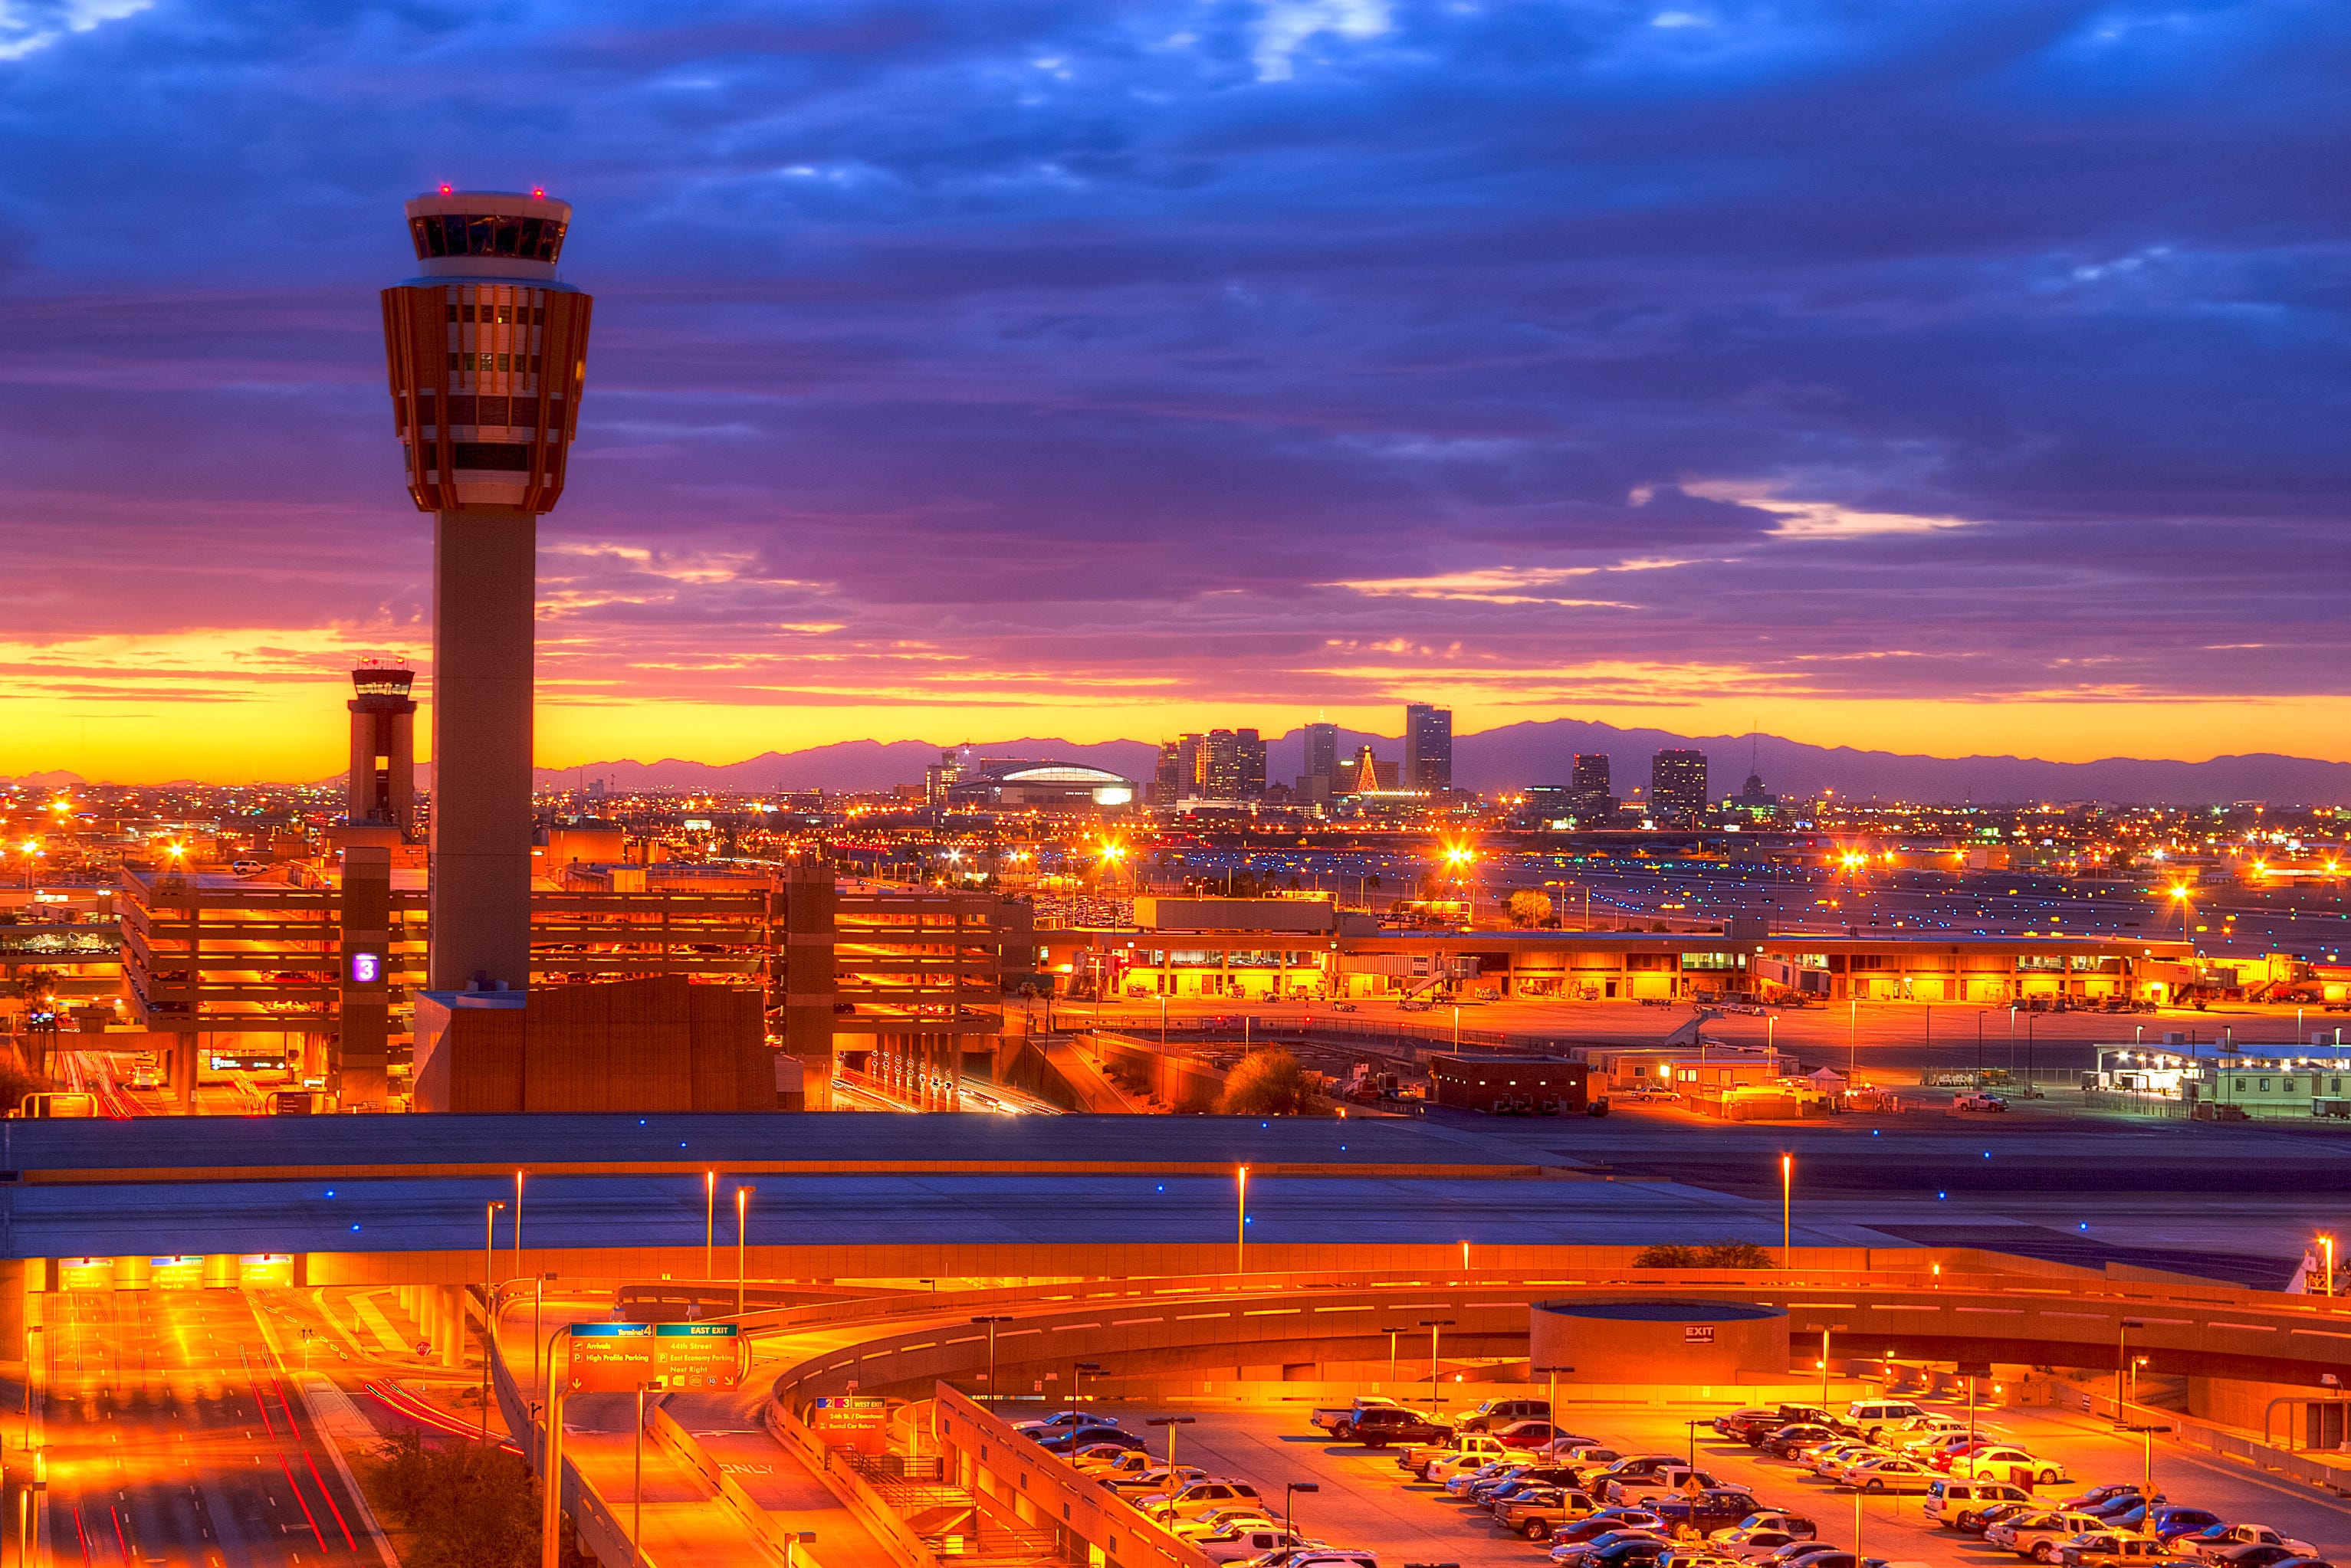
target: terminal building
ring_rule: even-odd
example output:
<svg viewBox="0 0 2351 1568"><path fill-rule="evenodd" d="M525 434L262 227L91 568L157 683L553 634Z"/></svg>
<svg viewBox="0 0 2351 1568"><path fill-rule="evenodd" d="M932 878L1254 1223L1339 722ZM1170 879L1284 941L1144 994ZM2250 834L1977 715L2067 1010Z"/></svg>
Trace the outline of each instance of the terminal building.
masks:
<svg viewBox="0 0 2351 1568"><path fill-rule="evenodd" d="M1729 932L1440 931L1382 929L1372 915L1342 911L1324 899L1139 898L1132 929L1060 928L1037 933L1043 967L1060 990L1132 998L1405 999L1460 994L1569 1000L1698 1000L1739 998L1796 1005L1858 1000L2017 1006L2094 1006L2168 1000L2199 975L2189 946L2177 941L2064 936L1772 936L1758 922L1734 922Z"/></svg>

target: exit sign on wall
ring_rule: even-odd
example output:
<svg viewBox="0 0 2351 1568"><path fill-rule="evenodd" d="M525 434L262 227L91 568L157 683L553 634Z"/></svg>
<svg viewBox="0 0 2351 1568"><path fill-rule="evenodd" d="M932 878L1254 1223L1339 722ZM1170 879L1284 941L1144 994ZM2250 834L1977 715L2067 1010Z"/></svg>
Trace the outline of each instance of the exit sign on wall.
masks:
<svg viewBox="0 0 2351 1568"><path fill-rule="evenodd" d="M1710 1324L1684 1325L1685 1343L1697 1343L1712 1344L1715 1340L1715 1326Z"/></svg>

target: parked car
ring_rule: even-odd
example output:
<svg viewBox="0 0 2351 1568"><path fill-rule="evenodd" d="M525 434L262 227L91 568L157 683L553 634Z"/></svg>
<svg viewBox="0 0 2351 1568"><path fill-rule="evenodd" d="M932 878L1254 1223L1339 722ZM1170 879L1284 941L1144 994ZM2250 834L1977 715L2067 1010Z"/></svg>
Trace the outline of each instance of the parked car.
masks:
<svg viewBox="0 0 2351 1568"><path fill-rule="evenodd" d="M2093 1511L2125 1495L2134 1498L2141 1496L2142 1489L2140 1482L2106 1484L2093 1488L2074 1497L2066 1499L2054 1506L2062 1510Z"/></svg>
<svg viewBox="0 0 2351 1568"><path fill-rule="evenodd" d="M2013 1514L1989 1528L1984 1534L1987 1543L2044 1564L2054 1561L2062 1545L2078 1535L2099 1532L2104 1522L2093 1515L2077 1511L2026 1510Z"/></svg>
<svg viewBox="0 0 2351 1568"><path fill-rule="evenodd" d="M1742 1487L1717 1486L1676 1496L1662 1496L1647 1505L1677 1533L1686 1528L1705 1536L1726 1527L1736 1525L1757 1513L1757 1499Z"/></svg>
<svg viewBox="0 0 2351 1568"><path fill-rule="evenodd" d="M1927 1414L1920 1406L1910 1401L1878 1397L1855 1400L1848 1405L1844 1416L1845 1423L1865 1437L1875 1437L1882 1428L1897 1425Z"/></svg>
<svg viewBox="0 0 2351 1568"><path fill-rule="evenodd" d="M1551 1554L1555 1563L1562 1560L1562 1555L1605 1538L1620 1538L1638 1534L1661 1535L1663 1521L1650 1511L1631 1509L1604 1509L1552 1531L1555 1544Z"/></svg>
<svg viewBox="0 0 2351 1568"><path fill-rule="evenodd" d="M1551 1422L1543 1418L1529 1418L1497 1427L1484 1428L1507 1447L1525 1450L1538 1449L1550 1445L1558 1434ZM1464 1427L1465 1431L1479 1429Z"/></svg>
<svg viewBox="0 0 2351 1568"><path fill-rule="evenodd" d="M2000 1095L1985 1092L1971 1092L1958 1095L1953 1102L1953 1110L1963 1113L2003 1113L2009 1108L2007 1101Z"/></svg>
<svg viewBox="0 0 2351 1568"><path fill-rule="evenodd" d="M1348 1406L1313 1408L1309 1413L1310 1424L1342 1441L1353 1440L1362 1411L1374 1408L1392 1409L1400 1407L1398 1400L1384 1396L1357 1396Z"/></svg>
<svg viewBox="0 0 2351 1568"><path fill-rule="evenodd" d="M2306 1542L2284 1536L2280 1531L2262 1524L2218 1524L2187 1534L2172 1542L2188 1553L2209 1561L2218 1560L2241 1548L2253 1545L2287 1547L2287 1555L2315 1556L2315 1547Z"/></svg>
<svg viewBox="0 0 2351 1568"><path fill-rule="evenodd" d="M1089 1427L1116 1427L1120 1424L1113 1416L1099 1412L1073 1408L1062 1410L1039 1418L1025 1419L1013 1423L1014 1430L1029 1433L1044 1432L1048 1435L1054 1435L1075 1428Z"/></svg>
<svg viewBox="0 0 2351 1568"><path fill-rule="evenodd" d="M1168 1525L1170 1532L1186 1541L1194 1541L1258 1526L1280 1528L1280 1521L1261 1506L1253 1504L1239 1509L1217 1510L1195 1519L1175 1521Z"/></svg>
<svg viewBox="0 0 2351 1568"><path fill-rule="evenodd" d="M2275 1564L2295 1557L2314 1554L2307 1551L2298 1551L2291 1546L2274 1543L2247 1543L2199 1558L2182 1560L2216 1565L2220 1568L2274 1568Z"/></svg>
<svg viewBox="0 0 2351 1568"><path fill-rule="evenodd" d="M1489 1462L1474 1470L1460 1473L1447 1479L1443 1487L1449 1496L1469 1498L1477 1489L1502 1483L1540 1468L1539 1462L1531 1456L1521 1455Z"/></svg>
<svg viewBox="0 0 2351 1568"><path fill-rule="evenodd" d="M1905 1441L1902 1447L1916 1457L1934 1462L1945 1455L1969 1448L2009 1440L2005 1434L1980 1427L1972 1433L1964 1429L1938 1433Z"/></svg>
<svg viewBox="0 0 2351 1568"><path fill-rule="evenodd" d="M1283 1547L1321 1546L1323 1542L1302 1538L1287 1530L1269 1523L1261 1525L1236 1526L1228 1531L1194 1540L1193 1544L1217 1563L1236 1563Z"/></svg>
<svg viewBox="0 0 2351 1568"><path fill-rule="evenodd" d="M2058 1546L2056 1561L2068 1568L2184 1568L2194 1563L2196 1559L2173 1555L2160 1541L2133 1532L2101 1531L2074 1536ZM2266 1563L2248 1568L2267 1568Z"/></svg>
<svg viewBox="0 0 2351 1568"><path fill-rule="evenodd" d="M2204 1509L2168 1504L2158 1495L2151 1512L2143 1506L2125 1513L2118 1522L2167 1541L2226 1522L2220 1515Z"/></svg>
<svg viewBox="0 0 2351 1568"><path fill-rule="evenodd" d="M1496 1430L1514 1423L1531 1419L1549 1422L1552 1408L1547 1399L1514 1398L1488 1399L1460 1416L1456 1422L1457 1429L1467 1433Z"/></svg>
<svg viewBox="0 0 2351 1568"><path fill-rule="evenodd" d="M1137 1499L1137 1506L1146 1514L1164 1522L1196 1517L1221 1505L1238 1501L1259 1501L1258 1490L1248 1482L1230 1478L1206 1478L1193 1481L1171 1493L1155 1494Z"/></svg>
<svg viewBox="0 0 2351 1568"><path fill-rule="evenodd" d="M1721 1484L1708 1471L1694 1469L1677 1459L1646 1474L1605 1472L1593 1490L1609 1503L1624 1503L1685 1490L1689 1488L1712 1489Z"/></svg>
<svg viewBox="0 0 2351 1568"><path fill-rule="evenodd" d="M1180 1465L1172 1468L1150 1462L1150 1455L1136 1456L1145 1461L1143 1467L1132 1472L1121 1471L1102 1479L1100 1484L1124 1496L1135 1498L1171 1491L1207 1476L1206 1469L1196 1466Z"/></svg>
<svg viewBox="0 0 2351 1568"><path fill-rule="evenodd" d="M2070 1479L2064 1464L2053 1458L2036 1458L2020 1448L2001 1444L1951 1459L1949 1473L1962 1479L1997 1479L2025 1487L2060 1485Z"/></svg>
<svg viewBox="0 0 2351 1568"><path fill-rule="evenodd" d="M1982 1510L1995 1503L2031 1503L2032 1494L2008 1482L1940 1479L1930 1482L1922 1511L1944 1528L1968 1531L1983 1528Z"/></svg>
<svg viewBox="0 0 2351 1568"><path fill-rule="evenodd" d="M1250 1568L1382 1568L1376 1552L1360 1549L1336 1549L1321 1545L1278 1549L1249 1560Z"/></svg>
<svg viewBox="0 0 2351 1568"><path fill-rule="evenodd" d="M1832 1543L1816 1540L1809 1540L1797 1542L1776 1550L1759 1560L1758 1568L1799 1568L1815 1557L1838 1553L1841 1550Z"/></svg>
<svg viewBox="0 0 2351 1568"><path fill-rule="evenodd" d="M1817 1475L1826 1479L1840 1479L1848 1467L1865 1459L1885 1457L1883 1451L1865 1442L1847 1439L1817 1446L1800 1454L1797 1458Z"/></svg>
<svg viewBox="0 0 2351 1568"><path fill-rule="evenodd" d="M1049 1452L1065 1456L1071 1455L1081 1449L1096 1447L1113 1447L1131 1451L1144 1452L1147 1447L1143 1438L1118 1427L1097 1426L1062 1429L1058 1436L1040 1437L1036 1433L1028 1434L1033 1438L1040 1438L1040 1447Z"/></svg>
<svg viewBox="0 0 2351 1568"><path fill-rule="evenodd" d="M1816 1540L1819 1531L1815 1522L1807 1517L1778 1510L1760 1510L1746 1516L1734 1525L1711 1531L1708 1539L1729 1548L1744 1548L1764 1545L1763 1537L1776 1534L1786 1539L1767 1542L1771 1550L1793 1542Z"/></svg>
<svg viewBox="0 0 2351 1568"><path fill-rule="evenodd" d="M1768 1434L1755 1445L1762 1451L1775 1456L1785 1457L1806 1446L1837 1437L1839 1434L1824 1424L1816 1422L1800 1422L1782 1427Z"/></svg>
<svg viewBox="0 0 2351 1568"><path fill-rule="evenodd" d="M1955 1416L1929 1412L1903 1421L1886 1436L1907 1446L1914 1442L1947 1434L1966 1433L1969 1429L1968 1423Z"/></svg>
<svg viewBox="0 0 2351 1568"><path fill-rule="evenodd" d="M1572 1470L1541 1469L1506 1479L1495 1484L1473 1487L1468 1495L1473 1505L1491 1509L1501 1501L1543 1488L1559 1490L1583 1496L1587 1495Z"/></svg>
<svg viewBox="0 0 2351 1568"><path fill-rule="evenodd" d="M1496 1500L1490 1511L1496 1526L1536 1542L1548 1539L1572 1521L1590 1517L1597 1511L1594 1500L1587 1493L1573 1488L1536 1486L1510 1498Z"/></svg>
<svg viewBox="0 0 2351 1568"><path fill-rule="evenodd" d="M1913 1458L1898 1455L1876 1455L1847 1465L1839 1477L1845 1484L1866 1492L1927 1492L1933 1479L1938 1479L1927 1466Z"/></svg>
<svg viewBox="0 0 2351 1568"><path fill-rule="evenodd" d="M1374 1449L1401 1445L1449 1443L1455 1432L1451 1425L1403 1406L1368 1406L1356 1413L1351 1438Z"/></svg>
<svg viewBox="0 0 2351 1568"><path fill-rule="evenodd" d="M1603 1544L1596 1544L1563 1561L1562 1568L1649 1568L1672 1549L1672 1542L1660 1537L1639 1535Z"/></svg>
<svg viewBox="0 0 2351 1568"><path fill-rule="evenodd" d="M1491 1434L1463 1434L1448 1448L1412 1448L1398 1458L1398 1466L1425 1481L1443 1481L1454 1475L1474 1470L1499 1458L1509 1457L1515 1453Z"/></svg>
<svg viewBox="0 0 2351 1568"><path fill-rule="evenodd" d="M1122 1461L1133 1460L1140 1468L1153 1462L1148 1453L1128 1449L1120 1445L1110 1443L1090 1443L1076 1449L1069 1457L1079 1469L1096 1476L1113 1472Z"/></svg>

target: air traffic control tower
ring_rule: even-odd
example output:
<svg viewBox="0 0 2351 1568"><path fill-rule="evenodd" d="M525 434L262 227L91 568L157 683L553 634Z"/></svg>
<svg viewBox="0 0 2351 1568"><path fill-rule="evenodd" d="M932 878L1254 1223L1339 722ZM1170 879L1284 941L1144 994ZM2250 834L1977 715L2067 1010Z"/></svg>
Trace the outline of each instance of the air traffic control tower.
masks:
<svg viewBox="0 0 2351 1568"><path fill-rule="evenodd" d="M395 431L404 448L408 488L418 508L434 514L432 783L429 852L430 944L426 986L434 991L522 991L528 981L536 520L560 498L582 386L592 299L556 278L571 208L543 194L440 190L405 204L420 275L381 293Z"/></svg>

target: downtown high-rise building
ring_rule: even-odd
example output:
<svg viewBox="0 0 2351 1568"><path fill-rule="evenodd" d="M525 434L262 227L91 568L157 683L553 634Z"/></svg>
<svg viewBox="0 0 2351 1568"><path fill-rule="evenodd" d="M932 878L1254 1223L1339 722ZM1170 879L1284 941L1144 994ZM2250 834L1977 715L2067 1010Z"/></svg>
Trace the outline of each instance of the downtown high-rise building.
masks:
<svg viewBox="0 0 2351 1568"><path fill-rule="evenodd" d="M1403 788L1433 794L1451 789L1452 784L1452 716L1450 710L1419 703L1406 706Z"/></svg>
<svg viewBox="0 0 2351 1568"><path fill-rule="evenodd" d="M1265 744L1258 729L1242 728L1184 734L1177 742L1163 743L1159 768L1154 789L1155 804L1171 806L1183 800L1239 802L1263 800L1266 781ZM1176 790L1169 798L1166 788L1171 773Z"/></svg>
<svg viewBox="0 0 2351 1568"><path fill-rule="evenodd" d="M1571 815L1582 824L1597 825L1612 821L1617 809L1613 790L1610 757L1605 754L1576 754L1573 760L1568 801Z"/></svg>
<svg viewBox="0 0 2351 1568"><path fill-rule="evenodd" d="M1338 724L1327 724L1322 719L1315 719L1307 727L1307 769L1298 777L1298 792L1308 800L1327 800L1338 773Z"/></svg>
<svg viewBox="0 0 2351 1568"><path fill-rule="evenodd" d="M1648 805L1650 820L1662 823L1692 824L1706 816L1708 799L1708 757L1704 752L1687 749L1666 749L1653 755Z"/></svg>

